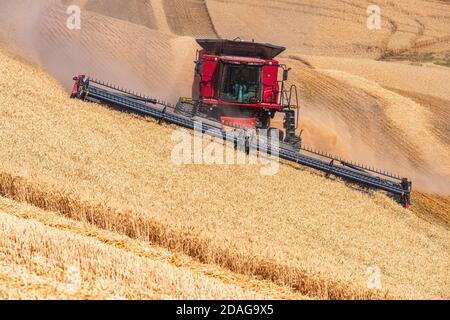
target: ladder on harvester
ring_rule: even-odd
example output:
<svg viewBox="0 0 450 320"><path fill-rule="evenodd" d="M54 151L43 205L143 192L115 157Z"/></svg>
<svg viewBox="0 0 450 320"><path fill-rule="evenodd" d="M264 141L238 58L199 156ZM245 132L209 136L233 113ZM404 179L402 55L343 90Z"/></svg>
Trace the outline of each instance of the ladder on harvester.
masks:
<svg viewBox="0 0 450 320"><path fill-rule="evenodd" d="M301 135L303 131L302 130L298 136L297 131L299 127L299 102L297 89L296 85L291 85L288 92L285 87L283 81L280 95L280 104L282 107L282 111L285 115L283 126L285 130L285 142L292 145L295 149L300 150L302 146L302 140Z"/></svg>

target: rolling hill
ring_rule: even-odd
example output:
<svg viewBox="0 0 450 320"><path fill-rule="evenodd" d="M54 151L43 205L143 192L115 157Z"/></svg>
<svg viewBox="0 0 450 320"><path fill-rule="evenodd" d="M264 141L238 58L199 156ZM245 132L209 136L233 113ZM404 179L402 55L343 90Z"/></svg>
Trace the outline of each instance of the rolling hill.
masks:
<svg viewBox="0 0 450 320"><path fill-rule="evenodd" d="M450 69L429 62L421 64L409 59L432 50L445 57L450 40L448 3L436 1L379 1L384 13L383 28L376 33L365 28L367 1L239 1L227 0L185 1L163 0L121 1L75 0L82 9L82 30L66 29L66 0L20 1L3 0L0 15L0 147L0 220L2 251L0 298L17 298L253 298L366 299L391 297L448 299L449 275L450 177L448 110L450 95L447 86ZM190 94L197 37L238 37L288 46L281 60L291 66L290 82L300 88L302 129L308 145L413 178L415 190L412 211L406 211L383 193L364 190L305 168L281 164L276 176L261 176L261 166L176 165L171 161L176 127L67 98L73 75L84 72L126 88L171 101ZM67 292L67 270L75 260L85 285L73 292ZM382 290L367 289L368 268L375 266L382 270ZM133 273L129 266L150 269L150 273ZM32 230L27 237L16 238L26 230Z"/></svg>
<svg viewBox="0 0 450 320"><path fill-rule="evenodd" d="M2 127L0 134L1 147L0 194L17 201L27 202L46 210L59 212L62 216L141 241L146 241L192 257L202 263L217 265L237 273L261 278L289 288L302 295L320 298L368 298L384 293L369 292L365 287L367 268L375 264L384 270L383 285L390 294L408 297L445 297L448 265L448 229L422 221L381 193L366 194L337 180L329 179L310 170L281 165L278 174L269 177L260 175L261 166L248 165L234 166L177 165L172 162L171 153L176 143L170 138L176 128L107 109L101 106L70 100L61 86L42 71L22 63L3 51L0 61L4 76L0 82L0 89L5 93L0 97Z"/></svg>

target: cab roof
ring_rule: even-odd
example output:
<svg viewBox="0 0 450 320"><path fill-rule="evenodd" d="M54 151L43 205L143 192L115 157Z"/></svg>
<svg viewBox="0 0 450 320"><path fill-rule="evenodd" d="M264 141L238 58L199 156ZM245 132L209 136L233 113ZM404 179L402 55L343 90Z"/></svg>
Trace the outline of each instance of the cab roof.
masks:
<svg viewBox="0 0 450 320"><path fill-rule="evenodd" d="M196 39L197 43L205 50L207 54L221 56L225 55L228 56L238 56L258 58L268 60L272 60L287 49L283 47L265 43L260 43L238 40L216 39Z"/></svg>

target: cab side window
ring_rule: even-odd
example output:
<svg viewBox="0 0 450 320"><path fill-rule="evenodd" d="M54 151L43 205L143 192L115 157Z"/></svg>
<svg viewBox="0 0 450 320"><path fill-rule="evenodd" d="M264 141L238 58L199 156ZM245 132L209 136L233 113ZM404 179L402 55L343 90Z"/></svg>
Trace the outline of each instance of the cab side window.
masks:
<svg viewBox="0 0 450 320"><path fill-rule="evenodd" d="M202 55L199 60L197 62L195 68L196 73L200 75L202 75L203 71L203 60L204 62Z"/></svg>

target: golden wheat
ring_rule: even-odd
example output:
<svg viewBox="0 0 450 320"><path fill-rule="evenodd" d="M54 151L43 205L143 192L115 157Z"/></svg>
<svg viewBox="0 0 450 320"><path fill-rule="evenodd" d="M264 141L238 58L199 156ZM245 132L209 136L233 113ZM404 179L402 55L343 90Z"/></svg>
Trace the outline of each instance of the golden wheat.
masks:
<svg viewBox="0 0 450 320"><path fill-rule="evenodd" d="M448 231L423 222L381 194L368 195L334 180L289 166L283 166L275 177L263 177L255 166L175 166L169 158L173 144L169 137L174 128L113 111L98 106L69 100L56 82L37 69L24 65L2 53L0 63L3 72L0 81L1 155L0 194L50 210L58 211L68 217L94 224L98 227L139 239L149 241L191 256L205 263L214 263L240 273L257 276L295 289L305 295L321 298L366 298L383 297L385 291L404 297L446 297L449 280ZM378 265L383 272L383 293L366 290L367 267Z"/></svg>
<svg viewBox="0 0 450 320"><path fill-rule="evenodd" d="M109 234L85 225L68 221L51 213L46 213L29 206L20 206L10 201L0 198L2 210L6 208L8 213L0 212L0 254L2 258L0 265L0 277L2 281L0 288L0 298L16 299L42 298L49 299L61 298L80 299L92 298L99 299L230 299L234 298L251 299L265 298L266 296L233 285L233 275L213 268L203 268L199 264L147 245L134 243L125 237ZM248 284L255 285L261 292L268 288L274 293L273 287L250 280ZM73 272L78 272L79 279L74 278ZM207 272L217 277L206 276ZM231 281L226 284L228 276Z"/></svg>

